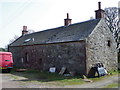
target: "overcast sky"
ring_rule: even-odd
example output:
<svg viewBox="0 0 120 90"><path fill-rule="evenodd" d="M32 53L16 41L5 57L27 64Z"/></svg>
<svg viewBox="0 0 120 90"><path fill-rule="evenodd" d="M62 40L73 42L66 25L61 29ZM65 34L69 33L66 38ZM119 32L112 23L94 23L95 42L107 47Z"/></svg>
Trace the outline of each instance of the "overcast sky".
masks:
<svg viewBox="0 0 120 90"><path fill-rule="evenodd" d="M65 25L64 24L64 20L66 17L66 13L69 13L70 18L72 19L72 23L75 23L85 21L90 19L90 17L95 17L95 15L94 11L98 9L98 2L101 1L102 6L102 10L103 9L107 7L118 7L118 2L119 0L0 0L0 38L0 47L5 47L9 42L15 35L20 36L21 36L21 33L23 25L26 25L30 30L34 30L35 32L48 29L57 27Z"/></svg>

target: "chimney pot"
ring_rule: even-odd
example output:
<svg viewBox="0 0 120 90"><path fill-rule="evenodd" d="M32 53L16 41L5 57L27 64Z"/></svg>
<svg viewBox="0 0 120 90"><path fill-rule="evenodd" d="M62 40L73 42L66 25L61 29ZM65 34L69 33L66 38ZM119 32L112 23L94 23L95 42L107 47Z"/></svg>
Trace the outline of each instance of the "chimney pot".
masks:
<svg viewBox="0 0 120 90"><path fill-rule="evenodd" d="M67 13L67 19L69 19L69 13Z"/></svg>
<svg viewBox="0 0 120 90"><path fill-rule="evenodd" d="M101 7L101 2L98 2L98 8L100 11Z"/></svg>
<svg viewBox="0 0 120 90"><path fill-rule="evenodd" d="M67 17L68 18L64 19L64 25L66 26L71 24L71 20L73 20L69 18L69 13L67 13Z"/></svg>
<svg viewBox="0 0 120 90"><path fill-rule="evenodd" d="M23 26L23 30L27 30L27 26Z"/></svg>

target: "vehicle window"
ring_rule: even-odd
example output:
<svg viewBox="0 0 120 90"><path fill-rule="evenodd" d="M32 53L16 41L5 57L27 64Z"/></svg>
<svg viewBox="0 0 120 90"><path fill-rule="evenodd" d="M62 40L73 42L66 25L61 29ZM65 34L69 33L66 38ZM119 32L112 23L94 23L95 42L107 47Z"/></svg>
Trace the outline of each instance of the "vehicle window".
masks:
<svg viewBox="0 0 120 90"><path fill-rule="evenodd" d="M9 60L4 60L7 61L11 61Z"/></svg>

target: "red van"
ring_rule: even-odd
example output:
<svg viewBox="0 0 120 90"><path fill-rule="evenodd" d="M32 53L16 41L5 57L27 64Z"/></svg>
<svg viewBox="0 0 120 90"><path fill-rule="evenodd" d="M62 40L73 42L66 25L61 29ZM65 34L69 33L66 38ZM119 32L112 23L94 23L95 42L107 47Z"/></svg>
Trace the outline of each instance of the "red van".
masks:
<svg viewBox="0 0 120 90"><path fill-rule="evenodd" d="M0 69L2 69L2 71L9 72L10 72L13 67L13 63L12 54L11 52L0 52Z"/></svg>

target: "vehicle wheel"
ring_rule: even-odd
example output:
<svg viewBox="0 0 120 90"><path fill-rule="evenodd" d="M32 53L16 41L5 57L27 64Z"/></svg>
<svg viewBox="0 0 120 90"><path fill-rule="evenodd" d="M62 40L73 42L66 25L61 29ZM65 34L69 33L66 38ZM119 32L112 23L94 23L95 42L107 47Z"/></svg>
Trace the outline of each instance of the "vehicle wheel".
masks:
<svg viewBox="0 0 120 90"><path fill-rule="evenodd" d="M3 68L2 73L5 73L7 71L4 69Z"/></svg>
<svg viewBox="0 0 120 90"><path fill-rule="evenodd" d="M4 69L3 68L2 73L10 73L11 69Z"/></svg>
<svg viewBox="0 0 120 90"><path fill-rule="evenodd" d="M9 73L11 72L11 69L6 69L6 72Z"/></svg>

